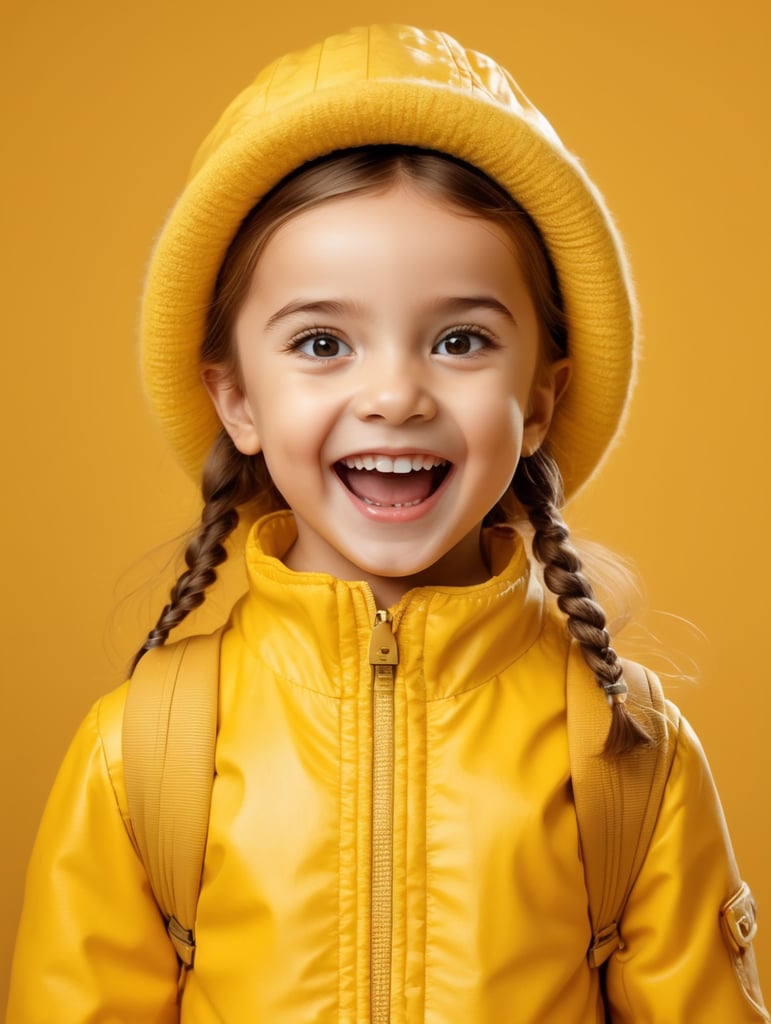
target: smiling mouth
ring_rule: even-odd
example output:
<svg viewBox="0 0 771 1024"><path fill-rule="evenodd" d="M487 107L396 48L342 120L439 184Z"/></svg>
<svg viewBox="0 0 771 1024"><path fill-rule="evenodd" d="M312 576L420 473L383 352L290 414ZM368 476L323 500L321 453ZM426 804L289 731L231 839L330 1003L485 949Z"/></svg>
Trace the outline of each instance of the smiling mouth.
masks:
<svg viewBox="0 0 771 1024"><path fill-rule="evenodd" d="M448 461L437 456L417 454L393 456L379 453L371 453L344 458L336 463L334 468L341 481L353 495L366 504L376 507L395 508L413 507L419 505L433 495L449 473L451 465Z"/></svg>

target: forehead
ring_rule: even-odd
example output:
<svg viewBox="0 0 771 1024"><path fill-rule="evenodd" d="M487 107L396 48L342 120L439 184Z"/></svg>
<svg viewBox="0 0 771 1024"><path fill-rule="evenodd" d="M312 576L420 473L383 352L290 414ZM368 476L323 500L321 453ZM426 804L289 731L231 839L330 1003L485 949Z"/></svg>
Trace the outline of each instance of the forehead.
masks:
<svg viewBox="0 0 771 1024"><path fill-rule="evenodd" d="M375 286L378 278L370 276L390 268L406 287L413 274L440 279L444 275L449 287L457 278L503 288L523 283L519 260L512 238L500 225L426 194L411 185L398 183L383 191L349 195L324 200L288 219L270 236L256 264L252 287L289 287L309 275L320 282L333 280L343 273L348 279Z"/></svg>

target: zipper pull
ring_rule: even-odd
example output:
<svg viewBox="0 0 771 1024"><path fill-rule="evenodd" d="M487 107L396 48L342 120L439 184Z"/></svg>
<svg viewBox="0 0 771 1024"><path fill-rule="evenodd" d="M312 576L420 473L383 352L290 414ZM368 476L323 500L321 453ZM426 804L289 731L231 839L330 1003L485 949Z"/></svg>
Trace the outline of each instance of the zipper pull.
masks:
<svg viewBox="0 0 771 1024"><path fill-rule="evenodd" d="M369 645L369 660L373 668L373 684L375 689L392 689L394 680L394 668L398 663L398 649L396 640L391 627L390 616L387 611L377 610Z"/></svg>

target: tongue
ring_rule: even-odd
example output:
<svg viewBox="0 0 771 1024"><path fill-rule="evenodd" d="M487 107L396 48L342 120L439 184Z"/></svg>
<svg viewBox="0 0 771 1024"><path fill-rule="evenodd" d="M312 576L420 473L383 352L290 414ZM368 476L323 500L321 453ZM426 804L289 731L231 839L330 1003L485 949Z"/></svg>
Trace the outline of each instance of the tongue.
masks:
<svg viewBox="0 0 771 1024"><path fill-rule="evenodd" d="M384 506L409 504L425 500L431 494L434 476L432 470L420 470L402 474L352 469L341 467L340 476L351 491L359 498Z"/></svg>

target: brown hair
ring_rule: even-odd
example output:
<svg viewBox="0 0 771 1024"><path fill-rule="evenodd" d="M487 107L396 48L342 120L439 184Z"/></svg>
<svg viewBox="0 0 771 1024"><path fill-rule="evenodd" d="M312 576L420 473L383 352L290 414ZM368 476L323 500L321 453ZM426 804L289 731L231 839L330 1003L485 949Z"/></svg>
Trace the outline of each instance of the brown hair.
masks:
<svg viewBox="0 0 771 1024"><path fill-rule="evenodd" d="M402 179L428 196L450 204L462 212L494 222L505 229L514 246L541 325L541 361L544 368L567 353L567 325L556 275L541 237L530 217L497 185L476 169L448 156L407 147L375 146L333 154L303 166L274 188L247 216L228 250L219 273L201 352L201 365L215 366L238 380L239 371L232 339L232 327L260 256L272 235L289 219L336 196L384 192L397 181ZM511 487L519 509L504 500L487 515L486 523L509 521L514 511L526 512L534 531L532 550L544 567L544 579L567 618L567 627L614 708L606 753L619 754L650 738L622 705L626 692L620 660L611 645L604 614L585 575L561 515L562 483L557 464L545 444L534 455L520 459ZM164 643L170 631L204 600L205 591L216 579L216 569L227 557L224 542L238 523L239 509L250 504L254 513L287 506L268 475L262 455L241 455L223 429L213 447L204 468L202 486L204 505L200 525L185 551L186 570L180 575L156 624L134 659L134 666L148 649Z"/></svg>

